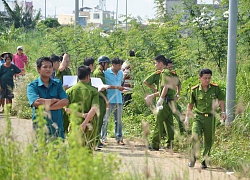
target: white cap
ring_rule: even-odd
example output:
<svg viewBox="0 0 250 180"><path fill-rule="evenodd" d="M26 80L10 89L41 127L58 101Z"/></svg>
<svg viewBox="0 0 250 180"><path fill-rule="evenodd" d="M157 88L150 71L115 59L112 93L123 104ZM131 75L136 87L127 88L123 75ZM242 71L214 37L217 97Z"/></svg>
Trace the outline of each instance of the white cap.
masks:
<svg viewBox="0 0 250 180"><path fill-rule="evenodd" d="M18 46L17 49L18 51L19 49L23 50L23 47L22 46Z"/></svg>

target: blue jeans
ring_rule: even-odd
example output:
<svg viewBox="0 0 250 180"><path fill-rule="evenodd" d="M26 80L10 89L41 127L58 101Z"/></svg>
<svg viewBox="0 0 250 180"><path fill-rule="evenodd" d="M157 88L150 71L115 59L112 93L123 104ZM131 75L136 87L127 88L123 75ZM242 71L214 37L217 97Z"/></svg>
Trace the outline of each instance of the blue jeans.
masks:
<svg viewBox="0 0 250 180"><path fill-rule="evenodd" d="M101 131L101 141L104 142L106 138L107 134L107 130L108 126L109 118L112 112L113 112L114 115L115 129L116 140L119 141L123 139L122 136L122 119L121 121L122 115L122 111L123 105L121 104L110 103L109 105L109 109L106 112L105 116L103 120L103 123Z"/></svg>

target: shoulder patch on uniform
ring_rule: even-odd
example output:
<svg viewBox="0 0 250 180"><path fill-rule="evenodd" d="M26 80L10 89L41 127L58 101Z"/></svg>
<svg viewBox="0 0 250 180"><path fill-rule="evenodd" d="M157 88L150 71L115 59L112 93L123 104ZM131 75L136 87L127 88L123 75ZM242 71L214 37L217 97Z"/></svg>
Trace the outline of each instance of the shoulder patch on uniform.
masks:
<svg viewBox="0 0 250 180"><path fill-rule="evenodd" d="M209 83L214 86L218 86L218 84L213 83Z"/></svg>
<svg viewBox="0 0 250 180"><path fill-rule="evenodd" d="M156 73L157 74L161 74L163 72L161 70L157 70Z"/></svg>
<svg viewBox="0 0 250 180"><path fill-rule="evenodd" d="M199 85L198 83L197 85L196 85L190 88L192 89L192 90L200 86Z"/></svg>

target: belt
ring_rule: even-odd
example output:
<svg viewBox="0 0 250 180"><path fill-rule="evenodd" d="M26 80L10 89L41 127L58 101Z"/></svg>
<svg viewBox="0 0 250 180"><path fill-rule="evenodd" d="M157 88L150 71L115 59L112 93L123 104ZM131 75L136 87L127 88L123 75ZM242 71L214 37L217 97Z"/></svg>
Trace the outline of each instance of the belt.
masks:
<svg viewBox="0 0 250 180"><path fill-rule="evenodd" d="M205 117L209 117L213 115L214 114L208 113L197 113L197 114Z"/></svg>

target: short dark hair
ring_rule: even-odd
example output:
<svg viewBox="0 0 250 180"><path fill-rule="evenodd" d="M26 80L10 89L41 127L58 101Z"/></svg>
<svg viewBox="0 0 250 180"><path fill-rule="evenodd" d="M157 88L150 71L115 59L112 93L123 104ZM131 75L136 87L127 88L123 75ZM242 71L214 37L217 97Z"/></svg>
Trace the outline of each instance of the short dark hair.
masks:
<svg viewBox="0 0 250 180"><path fill-rule="evenodd" d="M155 57L155 61L160 62L162 62L165 66L167 64L167 60L164 55L159 55Z"/></svg>
<svg viewBox="0 0 250 180"><path fill-rule="evenodd" d="M53 53L50 57L50 59L53 61L51 62L55 62L60 61L60 57L54 54Z"/></svg>
<svg viewBox="0 0 250 180"><path fill-rule="evenodd" d="M118 58L120 57L116 57L112 59L111 62L113 64L121 64L122 66L123 62L121 59Z"/></svg>
<svg viewBox="0 0 250 180"><path fill-rule="evenodd" d="M46 62L51 62L51 63L53 67L53 61L48 57L42 57L38 59L37 58L36 64L38 69L39 68L40 69L42 65L42 62L48 61Z"/></svg>
<svg viewBox="0 0 250 180"><path fill-rule="evenodd" d="M12 62L12 55L10 54L6 54L5 59L6 62L7 58L10 58Z"/></svg>
<svg viewBox="0 0 250 180"><path fill-rule="evenodd" d="M135 52L132 50L129 51L129 56L132 57L136 56L135 55Z"/></svg>
<svg viewBox="0 0 250 180"><path fill-rule="evenodd" d="M79 67L78 68L78 75L77 73L78 77L79 80L85 80L83 79L87 78L87 76L90 76L91 72L91 70L88 66L84 65Z"/></svg>
<svg viewBox="0 0 250 180"><path fill-rule="evenodd" d="M166 66L169 64L173 64L173 61L169 59L166 59Z"/></svg>
<svg viewBox="0 0 250 180"><path fill-rule="evenodd" d="M93 65L95 61L92 57L88 57L84 59L84 63L83 64L87 66L91 65L92 64Z"/></svg>
<svg viewBox="0 0 250 180"><path fill-rule="evenodd" d="M61 62L63 59L64 54L68 54L70 59L70 55L67 53L62 53L60 57L59 56Z"/></svg>
<svg viewBox="0 0 250 180"><path fill-rule="evenodd" d="M212 71L211 70L207 68L204 68L200 70L199 75L201 77L205 74L211 74L212 77Z"/></svg>

